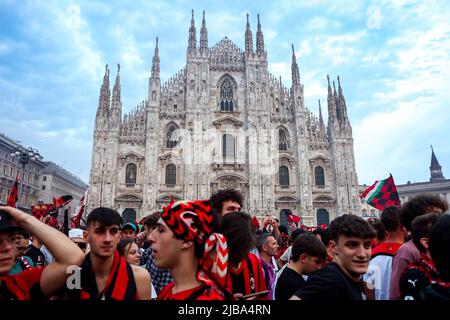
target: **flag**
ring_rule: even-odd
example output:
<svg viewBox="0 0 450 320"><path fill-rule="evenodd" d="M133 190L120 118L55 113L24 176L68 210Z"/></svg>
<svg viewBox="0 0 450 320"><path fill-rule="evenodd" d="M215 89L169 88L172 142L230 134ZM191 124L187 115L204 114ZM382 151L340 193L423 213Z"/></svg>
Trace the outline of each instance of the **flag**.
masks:
<svg viewBox="0 0 450 320"><path fill-rule="evenodd" d="M294 215L289 211L289 213L286 213L286 217L289 224L289 228L291 232L298 228L298 224L300 223L301 219L301 217Z"/></svg>
<svg viewBox="0 0 450 320"><path fill-rule="evenodd" d="M76 211L74 215L70 220L71 224L71 228L78 228L80 224L82 217L83 214L85 210L85 208L87 197L88 190L87 189L85 193L80 200L79 204L76 209Z"/></svg>
<svg viewBox="0 0 450 320"><path fill-rule="evenodd" d="M54 208L52 204L45 204L39 205L39 204L31 207L31 212L33 216L42 221L44 217L48 215L49 213L50 212L54 210Z"/></svg>
<svg viewBox="0 0 450 320"><path fill-rule="evenodd" d="M260 227L260 225L258 220L254 215L251 222L251 224L252 226L258 228Z"/></svg>
<svg viewBox="0 0 450 320"><path fill-rule="evenodd" d="M375 181L375 183L363 192L360 197L366 201L370 205L380 210L384 210L386 207L393 206L399 206L400 202L395 184L391 174L387 179L379 181Z"/></svg>
<svg viewBox="0 0 450 320"><path fill-rule="evenodd" d="M53 206L57 209L61 208L61 207L65 206L73 200L73 197L70 195L65 195L58 198L53 197Z"/></svg>
<svg viewBox="0 0 450 320"><path fill-rule="evenodd" d="M7 202L7 206L14 207L16 207L16 205L18 198L18 177L17 175L14 183L9 194Z"/></svg>

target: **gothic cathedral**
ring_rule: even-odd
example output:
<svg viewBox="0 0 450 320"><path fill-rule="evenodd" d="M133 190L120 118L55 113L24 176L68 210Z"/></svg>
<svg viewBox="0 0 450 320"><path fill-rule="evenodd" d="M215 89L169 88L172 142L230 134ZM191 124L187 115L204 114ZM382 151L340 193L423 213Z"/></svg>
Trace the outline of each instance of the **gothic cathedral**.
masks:
<svg viewBox="0 0 450 320"><path fill-rule="evenodd" d="M205 199L218 189L231 188L239 189L245 198L244 211L260 217L270 213L285 223L287 213L301 216L303 224L311 226L328 223L336 216L346 213L359 214L358 188L351 127L339 78L337 91L334 80L331 87L328 77L328 123L325 127L319 100L319 116L314 115L304 104L304 90L293 47L292 54L292 86L288 88L268 71L268 65L259 15L254 49L248 14L245 35L244 52L226 37L213 46L209 45L204 11L198 46L193 12L189 32L186 66L164 83L160 79L160 61L157 38L152 64L148 95L131 113L122 117L121 91L119 65L111 99L108 65L105 70L95 122L88 203L89 210L99 206L113 207L129 222L160 209L172 199Z"/></svg>

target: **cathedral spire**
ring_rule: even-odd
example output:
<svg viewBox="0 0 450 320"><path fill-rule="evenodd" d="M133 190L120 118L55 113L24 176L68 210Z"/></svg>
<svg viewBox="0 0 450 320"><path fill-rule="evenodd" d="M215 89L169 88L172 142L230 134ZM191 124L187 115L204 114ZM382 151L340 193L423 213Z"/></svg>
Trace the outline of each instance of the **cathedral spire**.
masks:
<svg viewBox="0 0 450 320"><path fill-rule="evenodd" d="M110 118L110 125L111 129L115 129L119 128L120 123L122 115L121 89L120 80L120 64L117 64L118 70L117 68L117 73L115 83L113 89L112 103L111 107Z"/></svg>
<svg viewBox="0 0 450 320"><path fill-rule="evenodd" d="M205 11L203 11L202 28L201 26L200 37L200 50L202 53L207 51L208 47L208 37L206 25L205 16Z"/></svg>
<svg viewBox="0 0 450 320"><path fill-rule="evenodd" d="M296 57L293 44L291 44L292 48L292 60L291 69L292 83L293 87L295 85L300 85L300 79L299 68L296 59Z"/></svg>
<svg viewBox="0 0 450 320"><path fill-rule="evenodd" d="M253 52L253 48L252 33L250 27L249 19L249 15L247 12L247 19L245 35L245 51L247 54L251 52Z"/></svg>
<svg viewBox="0 0 450 320"><path fill-rule="evenodd" d="M189 29L189 33L188 50L190 52L195 52L197 46L196 37L196 32L194 16L194 11L192 8L192 12L191 25Z"/></svg>
<svg viewBox="0 0 450 320"><path fill-rule="evenodd" d="M328 74L327 76L328 86L327 105L328 103L328 123L334 122L334 121L336 118L336 111L335 100L332 91L330 83L330 78Z"/></svg>
<svg viewBox="0 0 450 320"><path fill-rule="evenodd" d="M340 81L340 77L338 76L337 75L338 85L338 93L339 107L342 115L346 120L347 118L347 109L345 99L343 93L343 92Z"/></svg>
<svg viewBox="0 0 450 320"><path fill-rule="evenodd" d="M160 76L160 61L159 54L158 41L158 37L156 37L156 44L153 58L152 63L151 78L159 78Z"/></svg>
<svg viewBox="0 0 450 320"><path fill-rule="evenodd" d="M318 100L319 106L319 120L320 126L323 130L325 126L324 127L324 123L322 113L320 99Z"/></svg>
<svg viewBox="0 0 450 320"><path fill-rule="evenodd" d="M333 99L335 103L335 105L336 115L339 121L342 121L342 117L341 110L337 93L335 85L335 81L333 79Z"/></svg>
<svg viewBox="0 0 450 320"><path fill-rule="evenodd" d="M264 39L263 34L261 29L260 18L259 13L257 16L258 21L256 39L256 51L258 55L263 55L265 50L264 45Z"/></svg>
<svg viewBox="0 0 450 320"><path fill-rule="evenodd" d="M105 73L103 78L103 82L100 90L98 110L103 109L101 110L105 110L109 112L110 100L110 90L109 75L109 71L108 64L106 64L105 69Z"/></svg>
<svg viewBox="0 0 450 320"><path fill-rule="evenodd" d="M430 172L430 182L436 182L441 181L445 179L442 172L442 168L439 163L435 154L432 145L431 147L432 153L431 157Z"/></svg>

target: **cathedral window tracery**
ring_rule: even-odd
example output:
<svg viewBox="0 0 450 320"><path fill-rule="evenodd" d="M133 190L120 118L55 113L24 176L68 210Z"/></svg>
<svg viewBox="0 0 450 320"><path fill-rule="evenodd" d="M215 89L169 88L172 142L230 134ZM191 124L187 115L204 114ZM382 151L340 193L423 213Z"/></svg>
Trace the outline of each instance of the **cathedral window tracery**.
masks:
<svg viewBox="0 0 450 320"><path fill-rule="evenodd" d="M321 166L317 166L315 169L315 180L316 186L325 186L325 181L324 170Z"/></svg>
<svg viewBox="0 0 450 320"><path fill-rule="evenodd" d="M167 129L166 140L166 148L174 148L176 147L178 143L178 139L176 134L176 130L177 128L173 125L169 127L168 131Z"/></svg>
<svg viewBox="0 0 450 320"><path fill-rule="evenodd" d="M233 98L233 88L232 84L229 79L225 79L222 83L220 87L220 110L223 111L233 111L234 107Z"/></svg>
<svg viewBox="0 0 450 320"><path fill-rule="evenodd" d="M286 132L282 129L280 127L279 132L279 151L287 151L289 148L289 143Z"/></svg>

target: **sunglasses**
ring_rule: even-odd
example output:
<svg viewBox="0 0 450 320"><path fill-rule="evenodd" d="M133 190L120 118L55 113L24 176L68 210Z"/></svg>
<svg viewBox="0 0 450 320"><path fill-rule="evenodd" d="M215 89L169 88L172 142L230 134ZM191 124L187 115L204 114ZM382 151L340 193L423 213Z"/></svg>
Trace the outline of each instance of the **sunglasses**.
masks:
<svg viewBox="0 0 450 320"><path fill-rule="evenodd" d="M79 243L76 243L79 248L83 250L87 248L87 244L82 242L77 242Z"/></svg>

